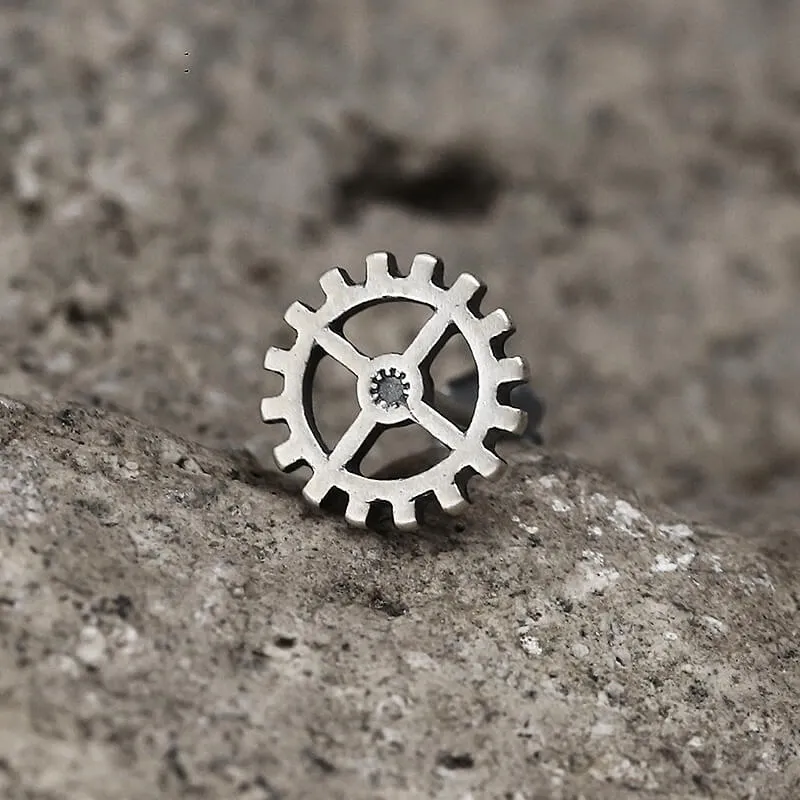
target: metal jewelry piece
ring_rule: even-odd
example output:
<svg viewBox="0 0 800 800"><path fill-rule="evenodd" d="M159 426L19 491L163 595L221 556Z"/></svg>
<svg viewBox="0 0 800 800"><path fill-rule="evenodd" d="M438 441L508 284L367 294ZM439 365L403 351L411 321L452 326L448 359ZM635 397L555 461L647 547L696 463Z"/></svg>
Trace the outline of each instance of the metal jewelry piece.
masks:
<svg viewBox="0 0 800 800"><path fill-rule="evenodd" d="M394 255L380 251L366 258L366 281L356 284L344 269L332 268L319 279L327 299L317 311L298 301L291 305L283 318L298 334L291 349L269 348L263 367L284 377L282 393L261 400L261 416L265 423L286 422L290 431L289 439L273 448L276 465L286 473L307 465L314 473L303 489L304 498L318 507L335 488L347 494L346 522L363 528L372 503L383 502L391 505L394 524L401 529L414 529L418 524L418 501L434 496L442 510L455 515L467 505L467 481L476 474L496 480L506 464L493 450L502 435L521 435L526 428L526 413L508 404L511 390L527 381L527 369L521 357L505 357L504 344L515 329L508 315L500 309L484 316L478 308L487 288L474 276L463 272L449 289L443 282L444 263L430 254L417 254L408 275L401 275ZM424 304L434 312L405 351L371 358L361 353L343 335L344 322L363 310L392 300ZM359 464L386 428L417 423L448 449L449 454L440 462L416 475L394 479L379 479L362 475ZM477 367L477 401L465 431L435 409L436 391L429 371L432 362L449 338L459 332L464 337ZM325 446L314 419L312 397L314 372L326 352L356 376L359 414L332 449Z"/></svg>

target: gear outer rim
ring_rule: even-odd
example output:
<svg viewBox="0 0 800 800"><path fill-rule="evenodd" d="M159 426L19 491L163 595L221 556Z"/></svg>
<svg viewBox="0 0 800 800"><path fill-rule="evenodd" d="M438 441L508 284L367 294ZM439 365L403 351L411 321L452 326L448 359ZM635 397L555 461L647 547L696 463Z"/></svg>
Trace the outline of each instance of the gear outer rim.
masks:
<svg viewBox="0 0 800 800"><path fill-rule="evenodd" d="M448 513L459 513L468 502L465 485L476 473L489 480L500 478L506 464L486 440L492 429L518 433L525 425L525 413L500 403L498 393L503 384L517 384L525 381L528 373L520 357L509 358L494 343L502 336L502 344L514 331L513 323L502 310L483 317L471 305L483 295L484 285L465 272L449 287L439 286L429 269L418 269L419 262L429 266L434 257L422 253L415 258L409 275L398 274L392 254L378 252L369 257L366 281L355 284L345 270L336 267L319 279L327 300L315 311L300 303L304 319L297 325L285 318L298 334L290 350L269 349L264 368L284 376L283 392L262 402L277 402L281 413L263 417L266 423L283 422L289 427L290 437L274 449L281 471L288 472L307 464L313 472L303 491L306 500L317 507L334 487L348 494L348 523L363 527L371 503L380 502L391 504L396 526L412 530L417 524L417 501L432 493ZM434 466L407 478L387 480L360 475L342 467L332 467L305 403L306 379L319 333L327 327L339 331L346 320L379 302L403 301L421 303L437 314L444 300L452 298L460 281L471 289L454 303L452 322L466 341L478 370L478 395L474 412L462 444ZM278 352L288 361L302 365L302 369L283 369L268 365L271 353ZM279 449L294 450L292 461L280 467ZM377 258L386 261L385 275L369 266ZM324 285L324 279L336 272L335 292ZM514 425L504 424L504 412L513 411ZM519 370L504 370L503 361L519 364ZM453 502L453 487L464 502ZM500 324L490 324L490 318L500 316Z"/></svg>

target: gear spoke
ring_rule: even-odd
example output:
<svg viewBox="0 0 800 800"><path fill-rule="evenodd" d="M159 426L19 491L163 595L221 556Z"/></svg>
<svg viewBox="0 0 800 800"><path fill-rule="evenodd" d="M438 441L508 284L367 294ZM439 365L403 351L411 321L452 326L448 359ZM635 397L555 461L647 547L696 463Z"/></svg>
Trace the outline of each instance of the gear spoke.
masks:
<svg viewBox="0 0 800 800"><path fill-rule="evenodd" d="M374 420L369 414L362 411L356 418L340 439L329 456L328 461L330 466L337 469L345 466L362 450L369 450L376 438L376 424Z"/></svg>
<svg viewBox="0 0 800 800"><path fill-rule="evenodd" d="M411 411L413 419L431 435L440 442L451 450L455 450L465 442L466 436L460 429L432 407L422 400L413 404Z"/></svg>
<svg viewBox="0 0 800 800"><path fill-rule="evenodd" d="M452 320L445 312L440 310L435 313L423 326L404 353L404 358L414 364L419 365L437 348L442 344Z"/></svg>
<svg viewBox="0 0 800 800"><path fill-rule="evenodd" d="M334 332L330 328L324 327L315 336L316 343L329 355L355 375L358 376L366 369L370 359L359 351L343 336Z"/></svg>

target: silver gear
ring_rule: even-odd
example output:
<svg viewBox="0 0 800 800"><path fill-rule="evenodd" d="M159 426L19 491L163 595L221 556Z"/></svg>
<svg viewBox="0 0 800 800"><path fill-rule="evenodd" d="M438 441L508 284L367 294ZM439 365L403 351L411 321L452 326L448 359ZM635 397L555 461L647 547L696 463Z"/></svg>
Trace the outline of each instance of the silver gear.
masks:
<svg viewBox="0 0 800 800"><path fill-rule="evenodd" d="M467 504L466 482L476 473L490 480L501 476L505 463L493 450L501 432L519 435L526 427L526 413L506 404L512 388L527 381L527 369L522 358L504 356L504 343L515 330L509 316L499 309L485 316L478 309L487 288L473 276L463 272L449 289L443 283L444 264L432 254L417 254L406 277L400 273L394 255L380 251L366 258L366 281L356 284L342 268L332 268L319 279L327 299L317 311L298 301L289 307L283 319L298 333L291 349L269 348L263 367L284 377L284 388L279 395L261 400L261 416L265 423L286 423L290 431L289 439L273 448L276 465L285 473L307 465L314 472L302 491L306 501L318 507L334 488L347 494L346 522L363 528L372 503L382 501L391 505L395 525L401 529L414 529L418 524L418 501L433 495L445 512L458 514ZM346 320L367 308L389 301L410 301L430 307L434 312L402 355L393 353L371 358L358 351L341 333ZM385 428L417 422L451 452L439 463L412 477L385 480L363 476L359 471L361 460ZM464 432L433 407L434 389L429 368L438 351L457 329L472 352L478 374L478 398L468 430ZM315 368L326 352L356 376L359 414L334 447L329 449L319 434L313 414L311 398Z"/></svg>

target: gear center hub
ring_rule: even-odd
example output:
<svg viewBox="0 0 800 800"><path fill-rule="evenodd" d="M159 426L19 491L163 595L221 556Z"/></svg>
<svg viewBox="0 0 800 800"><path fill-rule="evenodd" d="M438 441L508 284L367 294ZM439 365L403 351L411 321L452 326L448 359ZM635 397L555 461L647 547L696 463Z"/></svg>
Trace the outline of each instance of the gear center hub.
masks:
<svg viewBox="0 0 800 800"><path fill-rule="evenodd" d="M371 377L370 392L374 402L386 408L406 405L408 398L408 392L410 385L407 381L406 373L391 367L388 372L382 368Z"/></svg>
<svg viewBox="0 0 800 800"><path fill-rule="evenodd" d="M422 379L417 366L403 364L401 356L394 354L389 354L374 359L363 375L358 380L358 397L361 408L373 414L378 421L390 425L405 422L411 418L410 406L422 395Z"/></svg>

